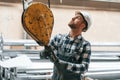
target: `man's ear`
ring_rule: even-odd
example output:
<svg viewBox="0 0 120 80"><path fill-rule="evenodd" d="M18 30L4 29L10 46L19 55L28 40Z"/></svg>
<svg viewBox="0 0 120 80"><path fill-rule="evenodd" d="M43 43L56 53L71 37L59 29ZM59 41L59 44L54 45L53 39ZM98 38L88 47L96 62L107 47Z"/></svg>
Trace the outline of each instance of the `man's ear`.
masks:
<svg viewBox="0 0 120 80"><path fill-rule="evenodd" d="M82 32L85 28L86 26L83 22L81 25L82 28Z"/></svg>

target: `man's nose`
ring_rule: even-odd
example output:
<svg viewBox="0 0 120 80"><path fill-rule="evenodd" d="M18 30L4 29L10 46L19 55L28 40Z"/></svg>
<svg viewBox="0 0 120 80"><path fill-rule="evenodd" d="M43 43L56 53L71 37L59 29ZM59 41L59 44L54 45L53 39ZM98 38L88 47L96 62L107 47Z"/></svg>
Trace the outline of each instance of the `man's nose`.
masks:
<svg viewBox="0 0 120 80"><path fill-rule="evenodd" d="M75 18L75 17L73 17L72 19L74 22Z"/></svg>

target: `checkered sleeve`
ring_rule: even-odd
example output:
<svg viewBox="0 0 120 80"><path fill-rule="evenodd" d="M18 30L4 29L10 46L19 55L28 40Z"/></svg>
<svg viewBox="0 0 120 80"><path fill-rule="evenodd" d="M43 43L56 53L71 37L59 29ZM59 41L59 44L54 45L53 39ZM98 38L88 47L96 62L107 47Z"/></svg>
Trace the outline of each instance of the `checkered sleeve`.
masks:
<svg viewBox="0 0 120 80"><path fill-rule="evenodd" d="M81 64L69 63L68 62L67 70L71 71L75 73L83 73L87 71L88 69L88 67L90 62L91 48L91 47L90 43L86 43L83 50L84 50L83 53L82 57L83 57L82 63Z"/></svg>
<svg viewBox="0 0 120 80"><path fill-rule="evenodd" d="M55 37L53 37L50 41L49 45L50 45L54 52L55 53L57 53L58 47L58 43L59 43L62 36L61 34L57 34L59 35L55 35Z"/></svg>

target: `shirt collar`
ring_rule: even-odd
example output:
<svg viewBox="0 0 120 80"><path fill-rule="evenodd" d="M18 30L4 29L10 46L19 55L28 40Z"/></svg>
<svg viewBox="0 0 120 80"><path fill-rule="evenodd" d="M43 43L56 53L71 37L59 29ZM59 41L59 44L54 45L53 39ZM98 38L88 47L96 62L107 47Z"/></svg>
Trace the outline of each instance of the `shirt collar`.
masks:
<svg viewBox="0 0 120 80"><path fill-rule="evenodd" d="M82 35L80 35L75 38L76 39L82 39ZM68 33L66 37L67 38L71 38L70 35L70 33Z"/></svg>

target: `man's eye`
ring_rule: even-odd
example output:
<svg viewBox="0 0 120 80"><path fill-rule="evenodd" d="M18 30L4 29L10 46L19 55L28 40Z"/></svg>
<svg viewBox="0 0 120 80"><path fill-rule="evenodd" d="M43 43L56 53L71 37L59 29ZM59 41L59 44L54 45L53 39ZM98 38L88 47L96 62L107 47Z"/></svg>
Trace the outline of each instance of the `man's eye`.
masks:
<svg viewBox="0 0 120 80"><path fill-rule="evenodd" d="M80 19L80 17L77 18Z"/></svg>
<svg viewBox="0 0 120 80"><path fill-rule="evenodd" d="M78 18L80 19L80 15Z"/></svg>

